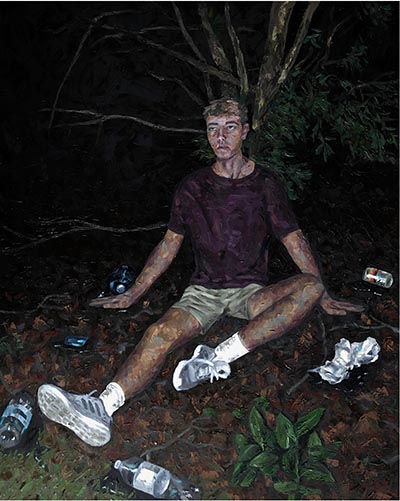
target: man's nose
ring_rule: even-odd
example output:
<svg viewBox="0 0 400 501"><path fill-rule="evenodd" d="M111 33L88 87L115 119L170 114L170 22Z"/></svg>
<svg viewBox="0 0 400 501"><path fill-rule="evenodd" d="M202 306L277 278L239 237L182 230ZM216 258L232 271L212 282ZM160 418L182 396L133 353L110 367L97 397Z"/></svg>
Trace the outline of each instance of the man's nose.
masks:
<svg viewBox="0 0 400 501"><path fill-rule="evenodd" d="M224 140L226 136L225 132L225 128L223 127L219 127L217 130L217 139L222 139Z"/></svg>

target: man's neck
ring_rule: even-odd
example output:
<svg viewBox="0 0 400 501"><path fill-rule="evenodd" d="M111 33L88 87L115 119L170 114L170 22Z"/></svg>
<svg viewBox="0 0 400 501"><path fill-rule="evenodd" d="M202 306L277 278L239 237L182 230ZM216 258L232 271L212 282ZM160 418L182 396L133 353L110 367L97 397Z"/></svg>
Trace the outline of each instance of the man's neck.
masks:
<svg viewBox="0 0 400 501"><path fill-rule="evenodd" d="M247 176L251 174L254 170L255 165L254 162L246 158L241 154L226 160L222 160L218 159L215 163L212 168L214 172L218 175L222 177L234 179L239 179Z"/></svg>

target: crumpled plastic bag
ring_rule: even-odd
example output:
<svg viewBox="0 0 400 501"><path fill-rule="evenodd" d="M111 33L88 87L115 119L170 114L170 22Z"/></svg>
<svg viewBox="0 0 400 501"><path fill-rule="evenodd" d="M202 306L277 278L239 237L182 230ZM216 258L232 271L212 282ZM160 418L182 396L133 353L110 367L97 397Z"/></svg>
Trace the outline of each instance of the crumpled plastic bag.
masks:
<svg viewBox="0 0 400 501"><path fill-rule="evenodd" d="M327 361L324 365L314 369L310 369L309 372L318 373L322 379L332 384L337 384L345 379L349 378L349 372L354 368L360 367L362 365L375 362L378 358L380 350L380 346L374 338L368 337L364 342L355 342L351 343L347 339L343 338L335 346L335 356L331 361Z"/></svg>

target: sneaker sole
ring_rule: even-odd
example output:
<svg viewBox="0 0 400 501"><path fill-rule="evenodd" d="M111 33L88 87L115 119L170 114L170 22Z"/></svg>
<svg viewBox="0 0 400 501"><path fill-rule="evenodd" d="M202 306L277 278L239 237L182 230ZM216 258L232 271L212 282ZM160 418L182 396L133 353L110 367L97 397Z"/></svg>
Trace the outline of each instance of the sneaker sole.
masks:
<svg viewBox="0 0 400 501"><path fill-rule="evenodd" d="M210 380L207 376L205 379L195 381L185 385L183 385L183 380L180 375L184 367L189 364L192 360L181 360L178 364L174 372L172 381L174 386L177 391L185 391L193 388Z"/></svg>
<svg viewBox="0 0 400 501"><path fill-rule="evenodd" d="M181 373L181 369L185 366L188 361L186 360L182 360L184 361L180 361L174 371L172 380L174 388L178 391L183 391L186 389L190 389L188 388L183 388L182 385L182 378L178 375Z"/></svg>
<svg viewBox="0 0 400 501"><path fill-rule="evenodd" d="M178 391L183 391L191 389L195 387L205 381L197 381L190 386L182 387L183 382L182 378L177 374L181 373L183 367L187 364L192 361L192 359L196 357L204 346L205 345L198 345L195 349L193 353L192 358L188 360L183 360L179 362L174 371L172 380L174 388Z"/></svg>
<svg viewBox="0 0 400 501"><path fill-rule="evenodd" d="M72 431L83 441L89 445L96 447L104 445L110 440L111 436L110 429L101 423L82 414L77 410L73 406L58 387L50 385L42 385L38 391L38 403L41 410L46 417L53 421L66 427Z"/></svg>

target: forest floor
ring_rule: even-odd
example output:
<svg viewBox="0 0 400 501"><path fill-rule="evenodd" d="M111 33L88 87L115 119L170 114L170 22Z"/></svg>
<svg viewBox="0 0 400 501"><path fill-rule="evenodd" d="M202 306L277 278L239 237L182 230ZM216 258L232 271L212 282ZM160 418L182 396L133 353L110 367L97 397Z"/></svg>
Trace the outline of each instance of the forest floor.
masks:
<svg viewBox="0 0 400 501"><path fill-rule="evenodd" d="M170 379L178 361L190 357L199 340L182 347L170 355L155 382L115 414L112 439L104 448L91 448L68 431L37 414L35 443L13 453L0 452L0 499L122 499L124 494L101 493L100 480L110 469L117 458L142 456L201 487L204 499L285 499L287 495L278 493L269 477L260 473L250 487L236 487L230 482L238 454L234 441L237 433L249 434L249 413L256 398L264 397L269 404L262 416L271 427L280 411L292 421L320 406L326 410L317 428L324 444L342 442L335 456L327 460L327 466L336 482L313 484L322 491L308 499L398 499L398 287L397 194L390 176L353 171L335 182L327 176L322 176L308 188L308 197L295 204L302 226L318 253L326 285L334 296L363 303L366 308L361 315L331 317L316 309L304 323L289 334L236 361L227 380L202 385L187 392L175 392ZM22 217L34 208L35 193L20 206L17 200L9 200L10 213L3 212L0 305L1 326L0 339L1 370L0 405L3 409L13 394L25 388L35 395L39 384L50 382L68 390L81 393L104 388L148 327L179 297L189 278L190 260L185 249L174 265L142 300L125 312L90 309L87 302L102 290L108 273L121 262L121 247L142 263L154 243L161 237L163 230L158 228L151 233L73 232L57 239L39 241L78 224L61 222L68 217L68 210L57 219L49 206L46 222L49 226L28 241L12 226L11 209ZM333 386L306 372L333 358L335 344L342 338L361 342L369 336L374 337L381 347L378 361L365 366L347 381ZM367 265L374 265L392 273L396 282L389 290L375 287L360 289L362 272ZM223 318L200 341L213 347L244 324L239 320ZM282 250L277 248L271 263L273 281L284 278L295 270ZM90 337L88 350L82 352L55 346L69 333ZM115 214L115 227L132 227L130 221Z"/></svg>

